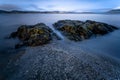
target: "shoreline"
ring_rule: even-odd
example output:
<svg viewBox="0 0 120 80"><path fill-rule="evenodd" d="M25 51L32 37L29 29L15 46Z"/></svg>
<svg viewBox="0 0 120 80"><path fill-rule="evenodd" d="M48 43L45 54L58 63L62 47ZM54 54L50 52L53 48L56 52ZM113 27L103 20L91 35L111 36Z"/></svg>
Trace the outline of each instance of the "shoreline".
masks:
<svg viewBox="0 0 120 80"><path fill-rule="evenodd" d="M75 45L73 43L69 44L69 42L65 44L64 42L60 41L52 41L51 43L46 45L35 47L30 47L26 48L26 52L22 55L20 59L19 59L14 63L14 67L13 65L8 69L13 69L14 74L12 74L9 78L8 76L8 80L12 80L15 79L20 80L39 79L43 79L47 80L48 78L51 80L59 78L60 80L69 79L69 77L72 79L88 79L90 80L103 79L107 80L112 79L120 79L120 74L119 76L120 71L120 67L119 63L115 62L115 60L105 56L94 55L93 53L88 53L78 46L76 48ZM59 76L62 75L61 77ZM46 76L47 75L49 76Z"/></svg>

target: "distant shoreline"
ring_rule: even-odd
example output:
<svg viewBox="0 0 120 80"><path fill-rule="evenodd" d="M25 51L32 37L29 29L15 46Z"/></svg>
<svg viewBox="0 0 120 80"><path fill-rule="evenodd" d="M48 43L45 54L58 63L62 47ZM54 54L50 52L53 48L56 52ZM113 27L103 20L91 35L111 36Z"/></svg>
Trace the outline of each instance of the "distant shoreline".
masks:
<svg viewBox="0 0 120 80"><path fill-rule="evenodd" d="M120 11L118 10L111 10L107 12L81 12L67 11L24 11L12 10L13 11L0 10L0 15L1 13L4 14L29 14L33 13L38 14L120 14Z"/></svg>
<svg viewBox="0 0 120 80"><path fill-rule="evenodd" d="M0 13L1 14L112 14L110 15L115 14L120 14L120 13L47 13L35 12L31 13L33 12L21 13L15 13L11 12L13 13Z"/></svg>

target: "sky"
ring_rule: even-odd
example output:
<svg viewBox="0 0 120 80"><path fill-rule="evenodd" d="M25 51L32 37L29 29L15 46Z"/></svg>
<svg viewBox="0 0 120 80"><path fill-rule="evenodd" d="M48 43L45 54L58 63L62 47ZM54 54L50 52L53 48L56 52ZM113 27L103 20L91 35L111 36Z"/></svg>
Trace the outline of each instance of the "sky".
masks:
<svg viewBox="0 0 120 80"><path fill-rule="evenodd" d="M0 10L23 10L27 11L25 10L30 11L68 11L83 12L97 12L108 11L108 10L120 8L120 0L0 0Z"/></svg>

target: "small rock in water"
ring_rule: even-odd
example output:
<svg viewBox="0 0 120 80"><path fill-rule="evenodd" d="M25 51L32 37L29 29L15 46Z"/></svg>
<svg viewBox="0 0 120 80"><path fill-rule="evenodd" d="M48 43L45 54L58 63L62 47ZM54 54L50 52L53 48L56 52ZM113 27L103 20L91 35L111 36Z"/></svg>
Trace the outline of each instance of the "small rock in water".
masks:
<svg viewBox="0 0 120 80"><path fill-rule="evenodd" d="M76 20L61 20L53 24L55 28L63 33L68 39L76 41L80 41L86 39L87 39L94 35L96 36L97 35L104 35L117 29L119 28L116 27L111 25L107 25L109 24L94 21L88 20L84 22Z"/></svg>
<svg viewBox="0 0 120 80"><path fill-rule="evenodd" d="M17 32L12 32L10 36L10 37L15 38L17 37Z"/></svg>

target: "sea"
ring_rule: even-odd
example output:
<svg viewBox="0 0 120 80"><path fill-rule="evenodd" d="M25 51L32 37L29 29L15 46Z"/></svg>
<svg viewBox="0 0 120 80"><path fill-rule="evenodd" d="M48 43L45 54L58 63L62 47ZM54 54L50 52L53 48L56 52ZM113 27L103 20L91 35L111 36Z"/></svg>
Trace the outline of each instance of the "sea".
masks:
<svg viewBox="0 0 120 80"><path fill-rule="evenodd" d="M7 39L7 38L10 34L12 32L16 31L19 26L22 25L33 25L39 23L44 23L48 26L52 28L54 31L53 23L54 23L60 20L79 20L81 21L92 20L100 22L103 22L117 27L120 28L120 14L37 14L30 13L28 14L0 14L0 58L3 58L0 62L2 62L2 60L6 60L8 57L6 56L13 54L8 52L10 51L7 50L13 50L15 45L19 40L13 39ZM82 41L79 43L77 43L87 50L96 52L97 53L108 55L113 57L119 60L120 58L120 30L117 30L113 32L106 35ZM58 35L62 35L59 31ZM60 40L63 41L65 40ZM57 32L56 30L55 32Z"/></svg>

